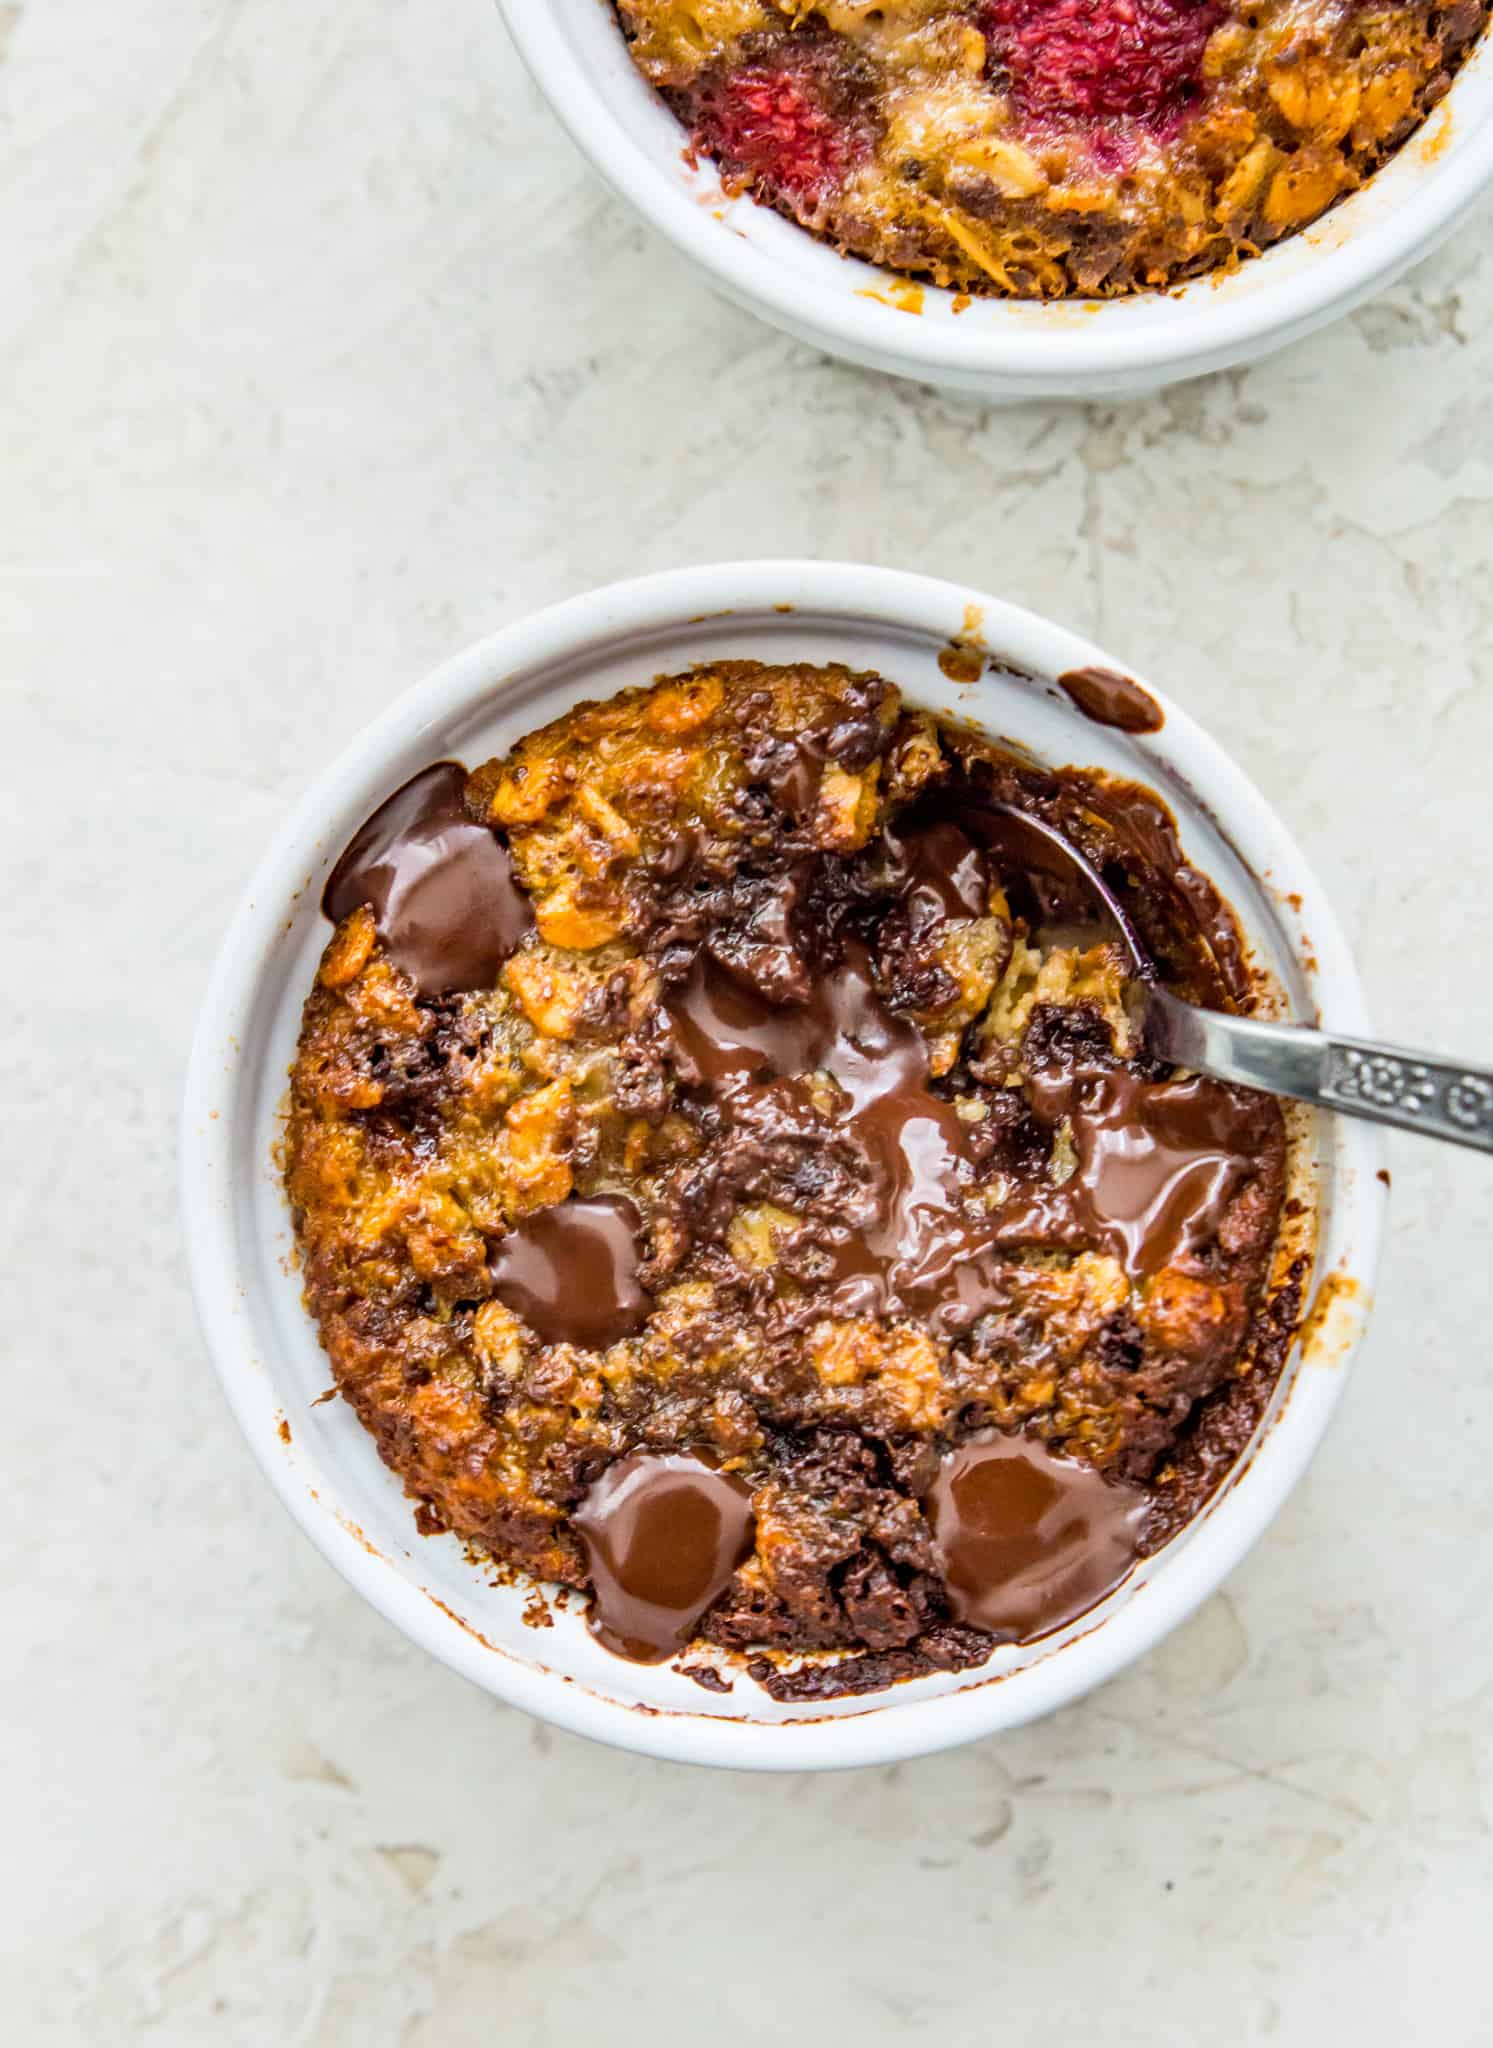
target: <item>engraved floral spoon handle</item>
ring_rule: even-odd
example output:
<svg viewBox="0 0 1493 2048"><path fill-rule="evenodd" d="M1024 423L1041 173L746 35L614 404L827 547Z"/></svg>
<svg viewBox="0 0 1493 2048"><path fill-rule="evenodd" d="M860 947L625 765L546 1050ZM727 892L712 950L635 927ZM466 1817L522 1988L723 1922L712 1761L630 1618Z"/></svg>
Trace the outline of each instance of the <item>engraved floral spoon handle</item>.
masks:
<svg viewBox="0 0 1493 2048"><path fill-rule="evenodd" d="M1145 984L1138 1027L1145 1047L1156 1056L1221 1079L1493 1154L1493 1069L1473 1067L1424 1053L1342 1038L1314 1028L1269 1022L1196 1008L1153 983Z"/></svg>

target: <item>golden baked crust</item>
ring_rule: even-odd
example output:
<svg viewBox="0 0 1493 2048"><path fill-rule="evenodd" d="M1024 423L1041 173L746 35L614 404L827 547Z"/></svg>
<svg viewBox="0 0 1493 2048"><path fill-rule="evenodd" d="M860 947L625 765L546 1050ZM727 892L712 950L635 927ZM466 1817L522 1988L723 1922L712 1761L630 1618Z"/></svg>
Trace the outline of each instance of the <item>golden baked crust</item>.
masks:
<svg viewBox="0 0 1493 2048"><path fill-rule="evenodd" d="M371 909L355 907L334 930L306 1005L293 1076L285 1164L310 1306L342 1392L421 1508L422 1527L445 1527L544 1578L583 1587L588 1570L571 1516L598 1474L631 1452L702 1451L754 1489L755 1544L702 1630L721 1644L883 1650L921 1643L949 1620L920 1497L940 1449L991 1426L1015 1430L1138 1486L1172 1474L1169 1529L1204 1497L1177 1504L1177 1454L1230 1389L1267 1390L1280 1354L1256 1355L1283 1189L1285 1142L1279 1111L1268 1099L1215 1090L1247 1160L1201 1227L1146 1270L1111 1237L1065 1218L1049 1236L1002 1225L1026 1200L1050 1201L1075 1168L1066 1123L1034 1111L1034 1088L1083 1070L1144 1093L1165 1080L1130 1048L1121 957L1111 945L1046 942L991 868L975 898L913 913L891 857L954 786L1049 817L1130 885L1136 919L1172 984L1222 1004L1243 992L1226 911L1182 862L1164 810L1147 792L1071 771L1051 775L906 708L885 680L848 669L723 663L570 712L469 777L466 814L501 832L534 920L490 987L428 995L390 958ZM927 1066L922 1099L972 1132L962 1200L1010 1244L992 1255L976 1314L951 1322L845 1291L829 1252L861 1166L846 1151L838 1082L823 1072L749 1089L730 1118L690 1069L677 1015L703 970L728 976L775 1016L796 1016L831 960L863 962L867 1001ZM571 1201L621 1198L636 1205L646 1312L628 1333L598 1346L547 1340L494 1289L502 1252L533 1219Z"/></svg>
<svg viewBox="0 0 1493 2048"><path fill-rule="evenodd" d="M674 106L699 151L715 158L730 189L747 189L849 252L965 292L1031 297L1121 294L1229 266L1299 229L1364 181L1424 119L1487 21L1488 0L1250 0L888 0L616 0L636 65Z"/></svg>

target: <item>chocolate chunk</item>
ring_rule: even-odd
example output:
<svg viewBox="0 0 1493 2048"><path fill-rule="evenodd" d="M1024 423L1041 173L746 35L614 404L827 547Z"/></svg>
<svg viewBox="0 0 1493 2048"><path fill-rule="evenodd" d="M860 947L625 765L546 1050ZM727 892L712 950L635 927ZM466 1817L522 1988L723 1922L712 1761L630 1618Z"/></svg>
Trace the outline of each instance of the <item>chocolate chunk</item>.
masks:
<svg viewBox="0 0 1493 2048"><path fill-rule="evenodd" d="M330 875L322 899L324 913L337 923L363 904L370 907L390 961L406 971L425 995L493 987L498 971L533 924L532 909L515 879L509 856L490 828L469 818L462 799L468 775L459 762L442 762L420 772L377 809L355 833Z"/></svg>
<svg viewBox="0 0 1493 2048"><path fill-rule="evenodd" d="M753 1545L752 1489L733 1475L719 1471L692 1455L637 1452L613 1464L591 1488L572 1518L583 1544L594 1589L591 1629L607 1647L638 1662L660 1661L689 1642L703 1613L718 1598Z"/></svg>
<svg viewBox="0 0 1493 2048"><path fill-rule="evenodd" d="M1006 1641L1027 1641L1052 1631L1094 1606L1126 1575L1136 1558L1148 1501L1141 1491L1109 1482L1087 1465L1054 1455L1036 1441L989 1432L949 1452L924 1503L944 1571L950 1608L957 1622L982 1628Z"/></svg>
<svg viewBox="0 0 1493 2048"><path fill-rule="evenodd" d="M492 1293L526 1321L545 1344L570 1343L589 1350L601 1350L641 1329L651 1305L638 1279L640 1219L635 1205L625 1198L606 1196L588 1200L572 1199L529 1215L500 1241L491 1263Z"/></svg>

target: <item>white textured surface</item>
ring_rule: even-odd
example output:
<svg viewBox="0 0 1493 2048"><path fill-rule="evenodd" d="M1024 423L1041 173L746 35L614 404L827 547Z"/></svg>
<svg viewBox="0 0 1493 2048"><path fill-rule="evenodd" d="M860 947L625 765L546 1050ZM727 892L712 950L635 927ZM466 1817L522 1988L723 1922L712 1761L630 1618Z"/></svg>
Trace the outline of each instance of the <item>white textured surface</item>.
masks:
<svg viewBox="0 0 1493 2048"><path fill-rule="evenodd" d="M520 77L483 0L3 0L0 21L0 637L7 987L8 1619L1 2035L34 2043L399 2045L667 2038L687 2024L733 2045L818 2030L876 2041L1397 2042L1414 2026L1459 2045L1488 2039L1487 1898L1493 1871L1493 1576L1488 1529L1490 1170L1468 1156L1400 1143L1379 1323L1343 1415L1306 1485L1228 1591L1142 1668L1058 1720L974 1749L864 1778L732 1781L646 1764L547 1734L428 1663L346 1592L275 1508L226 1419L186 1302L174 1214L172 1123L192 1014L221 925L249 864L307 776L375 708L444 653L532 604L632 570L732 552L857 555L970 578L1088 630L1184 697L1271 793L1341 904L1384 1029L1490 1057L1488 772L1493 748L1493 401L1488 397L1489 216L1384 302L1272 364L1129 409L982 413L825 364L716 304L590 182Z"/></svg>

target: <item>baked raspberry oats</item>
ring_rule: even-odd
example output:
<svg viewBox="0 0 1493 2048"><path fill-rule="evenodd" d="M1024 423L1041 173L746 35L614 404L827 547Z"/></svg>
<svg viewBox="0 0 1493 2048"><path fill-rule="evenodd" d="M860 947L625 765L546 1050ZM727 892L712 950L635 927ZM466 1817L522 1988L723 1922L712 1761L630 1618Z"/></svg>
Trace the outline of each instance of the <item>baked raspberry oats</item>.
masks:
<svg viewBox="0 0 1493 2048"><path fill-rule="evenodd" d="M1081 1614L1196 1513L1246 1443L1282 1365L1305 1268L1284 1246L1286 1134L1274 1101L1162 1067L1140 1054L1129 1033L1125 958L1059 878L1023 867L1000 805L1055 823L1114 881L1170 985L1219 1006L1248 1003L1251 983L1230 911L1182 854L1169 813L1148 790L1073 768L1051 773L904 705L892 684L869 672L737 662L700 670L573 711L474 772L438 762L396 792L359 831L332 874L324 904L336 924L304 1011L287 1137L287 1178L312 1310L341 1391L417 1503L422 1528L452 1530L491 1557L589 1594L592 1629L623 1655L656 1660L701 1643L748 1653L747 1669L780 1698L869 1690L921 1670L968 1667Z"/></svg>
<svg viewBox="0 0 1493 2048"><path fill-rule="evenodd" d="M615 0L637 66L677 112L696 150L715 159L729 188L746 189L850 253L963 291L1027 297L1121 294L1232 265L1307 224L1365 180L1435 106L1488 17L1489 0L880 0Z"/></svg>

